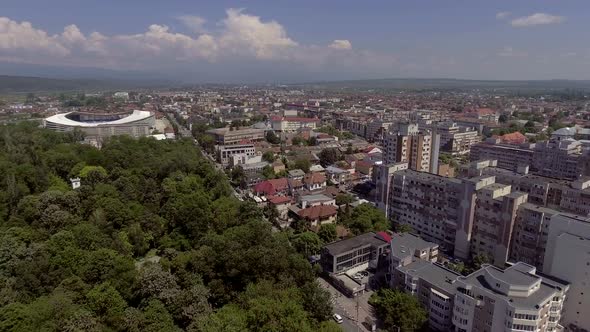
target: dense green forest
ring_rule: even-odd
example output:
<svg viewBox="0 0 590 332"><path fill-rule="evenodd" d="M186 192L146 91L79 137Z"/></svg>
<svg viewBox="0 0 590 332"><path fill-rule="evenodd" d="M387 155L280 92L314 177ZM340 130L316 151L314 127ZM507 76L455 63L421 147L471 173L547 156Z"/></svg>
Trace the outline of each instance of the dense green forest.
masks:
<svg viewBox="0 0 590 332"><path fill-rule="evenodd" d="M227 179L204 159L191 141L158 141L151 139L111 138L100 150L87 145L75 143L78 137L39 129L30 124L0 126L0 168L2 175L0 186L0 331L339 331L339 327L328 320L332 310L327 292L316 283L314 270L304 257L294 250L285 234L272 232L270 224L263 219L261 210L252 204L234 199ZM80 177L83 185L74 191L68 182L71 177Z"/></svg>

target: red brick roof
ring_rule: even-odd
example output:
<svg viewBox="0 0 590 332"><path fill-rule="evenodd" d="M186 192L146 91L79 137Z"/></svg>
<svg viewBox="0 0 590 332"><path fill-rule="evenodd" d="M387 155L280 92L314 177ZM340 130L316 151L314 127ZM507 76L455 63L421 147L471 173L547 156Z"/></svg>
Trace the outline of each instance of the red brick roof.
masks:
<svg viewBox="0 0 590 332"><path fill-rule="evenodd" d="M259 183L253 188L256 193L261 193L267 195L273 195L278 192L284 191L284 190L288 189L288 185L287 178L281 178L277 179L272 179L264 181Z"/></svg>
<svg viewBox="0 0 590 332"><path fill-rule="evenodd" d="M298 212L298 216L305 219L309 220L313 220L325 218L337 215L337 210L335 206L329 205L319 205L303 209Z"/></svg>
<svg viewBox="0 0 590 332"><path fill-rule="evenodd" d="M289 196L272 196L274 197L269 197L269 201L273 204L277 205L279 204L283 204L287 203L291 201L291 197Z"/></svg>
<svg viewBox="0 0 590 332"><path fill-rule="evenodd" d="M320 184L326 181L326 177L325 174L318 172L313 172L315 173L310 173L306 174L303 180L305 184Z"/></svg>
<svg viewBox="0 0 590 332"><path fill-rule="evenodd" d="M507 134L498 137L501 141L502 143L513 144L522 144L526 142L527 140L526 136L521 133L519 131Z"/></svg>

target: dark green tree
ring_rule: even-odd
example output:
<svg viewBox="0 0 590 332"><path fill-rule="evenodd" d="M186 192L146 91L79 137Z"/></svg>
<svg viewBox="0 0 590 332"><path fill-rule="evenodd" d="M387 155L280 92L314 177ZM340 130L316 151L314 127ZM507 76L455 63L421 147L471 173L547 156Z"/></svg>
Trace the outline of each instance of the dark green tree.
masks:
<svg viewBox="0 0 590 332"><path fill-rule="evenodd" d="M397 290L387 289L382 289L371 296L369 302L375 309L377 316L382 322L384 328L388 331L397 331L410 332L420 330L427 323L428 315L426 311L414 296Z"/></svg>

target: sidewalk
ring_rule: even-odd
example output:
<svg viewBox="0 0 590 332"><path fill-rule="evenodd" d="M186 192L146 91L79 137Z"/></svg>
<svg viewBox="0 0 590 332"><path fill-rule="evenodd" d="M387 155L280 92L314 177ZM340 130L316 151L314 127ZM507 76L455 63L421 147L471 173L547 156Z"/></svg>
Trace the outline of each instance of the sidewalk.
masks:
<svg viewBox="0 0 590 332"><path fill-rule="evenodd" d="M371 317L369 303L368 305L368 300L372 292L366 292L363 294L358 296L358 322L357 319L357 298L348 298L322 278L317 279L321 286L329 291L332 296L332 302L334 306L340 308L348 318L360 327L359 331L370 332L370 330L363 324L367 317Z"/></svg>

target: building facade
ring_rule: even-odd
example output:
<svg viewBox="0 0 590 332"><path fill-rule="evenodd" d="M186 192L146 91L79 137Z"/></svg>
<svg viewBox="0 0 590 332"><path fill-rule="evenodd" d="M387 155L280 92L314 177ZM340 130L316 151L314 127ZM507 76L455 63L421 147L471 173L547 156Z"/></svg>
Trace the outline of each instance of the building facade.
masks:
<svg viewBox="0 0 590 332"><path fill-rule="evenodd" d="M426 172L430 172L434 169L437 169L438 158L438 148L439 136L435 135L433 137L432 133L425 131L418 131L418 124L405 123L399 124L398 129L385 135L384 140L384 150L383 161L387 164L392 164L400 162L407 162L410 169ZM433 145L433 140L436 143Z"/></svg>
<svg viewBox="0 0 590 332"><path fill-rule="evenodd" d="M442 122L433 127L434 132L440 134L440 143L441 151L449 153L453 155L463 155L470 152L471 146L479 142L480 138L477 130L469 127L459 126L458 124L450 122Z"/></svg>
<svg viewBox="0 0 590 332"><path fill-rule="evenodd" d="M247 159L256 155L256 151L254 145L250 144L240 144L242 145L218 146L217 147L217 161L224 166L229 165L235 155L244 155L246 159Z"/></svg>
<svg viewBox="0 0 590 332"><path fill-rule="evenodd" d="M248 128L231 130L230 128L209 129L206 133L213 136L215 141L215 144L220 145L231 145L240 144L244 142L254 142L261 141L265 140L265 130L263 129Z"/></svg>
<svg viewBox="0 0 590 332"><path fill-rule="evenodd" d="M569 287L567 283L538 275L534 267L524 263L517 263L503 270L494 266L484 266L479 270L465 277L458 277L455 283L456 291L453 303L453 316L452 321L456 332L536 331L562 331L563 327L559 324L561 317L562 305Z"/></svg>

